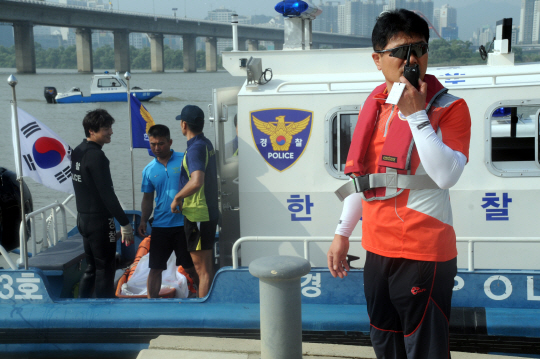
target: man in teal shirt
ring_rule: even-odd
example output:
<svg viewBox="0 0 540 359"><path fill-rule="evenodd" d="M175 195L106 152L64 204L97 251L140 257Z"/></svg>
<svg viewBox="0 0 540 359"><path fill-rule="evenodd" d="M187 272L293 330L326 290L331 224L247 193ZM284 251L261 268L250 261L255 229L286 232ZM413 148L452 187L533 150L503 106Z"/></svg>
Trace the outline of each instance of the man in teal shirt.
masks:
<svg viewBox="0 0 540 359"><path fill-rule="evenodd" d="M173 251L176 255L176 266L181 265L192 278L196 280L196 275L193 262L187 248L187 244L184 229L184 219L182 213L178 214L170 212L170 206L179 189L183 154L175 152L170 148L172 144L169 128L163 125L154 125L148 131L149 140L151 149L156 158L147 165L143 171L143 176L141 189L143 193L141 223L138 230L142 237L146 237L147 222L152 212L153 207L154 193L156 194L155 202L154 217L151 234L149 267L150 271L147 282L147 292L148 298L157 298L161 287L163 270L167 269L167 262Z"/></svg>

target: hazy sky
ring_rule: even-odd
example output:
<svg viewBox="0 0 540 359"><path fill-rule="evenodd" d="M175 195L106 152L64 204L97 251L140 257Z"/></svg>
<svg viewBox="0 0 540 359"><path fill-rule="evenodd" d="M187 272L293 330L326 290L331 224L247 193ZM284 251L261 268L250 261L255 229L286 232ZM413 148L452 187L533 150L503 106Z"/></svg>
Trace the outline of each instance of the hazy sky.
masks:
<svg viewBox="0 0 540 359"><path fill-rule="evenodd" d="M177 16L182 17L187 14L187 17L202 19L206 17L208 11L222 7L234 10L240 15L267 15L272 16L276 14L274 7L279 1L275 0L111 0L114 8L126 11L132 11L168 15L172 15L172 8L178 8ZM458 25L460 29L460 37L465 40L469 38L473 30L484 25L495 25L495 21L504 17L514 17L514 24L519 24L519 11L522 0L433 0L436 8L448 3L458 10ZM316 6L321 0L311 0ZM346 0L337 0L343 4Z"/></svg>

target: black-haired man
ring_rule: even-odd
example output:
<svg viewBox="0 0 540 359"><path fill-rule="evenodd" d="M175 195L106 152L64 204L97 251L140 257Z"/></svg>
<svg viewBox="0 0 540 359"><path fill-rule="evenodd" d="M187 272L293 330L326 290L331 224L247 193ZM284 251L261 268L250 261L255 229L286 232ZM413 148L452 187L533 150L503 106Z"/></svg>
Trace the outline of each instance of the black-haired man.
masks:
<svg viewBox="0 0 540 359"><path fill-rule="evenodd" d="M202 131L204 127L204 113L198 106L188 105L183 108L181 114L175 118L179 120L183 135L187 137L187 147L182 164L180 190L171 204L171 211L175 213L184 212L184 227L188 244L188 249L192 257L199 280L198 296L203 297L207 295L213 279L212 258L212 252L219 214L218 205L217 172L215 152L211 143L204 135Z"/></svg>
<svg viewBox="0 0 540 359"><path fill-rule="evenodd" d="M149 128L148 134L151 150L156 157L143 169L141 189L143 193L141 222L138 231L142 237L146 237L147 222L153 210L154 193L156 194L154 216L150 246L149 273L147 281L147 298L157 298L161 287L163 270L167 270L167 261L174 250L176 257L176 266L182 266L195 280L194 265L188 250L184 230L184 215L171 212L170 206L179 189L183 155L171 149L172 141L168 126L158 124Z"/></svg>
<svg viewBox="0 0 540 359"><path fill-rule="evenodd" d="M79 293L81 298L91 298L95 288L95 297L100 298L114 298L114 285L116 241L115 217L121 226L122 242L129 246L133 241L133 231L126 215L120 204L114 191L109 165L109 161L102 150L103 145L111 142L112 126L116 120L104 109L98 109L87 113L82 122L86 137L81 144L72 151L72 178L75 192L78 215L77 222L78 229L83 237L84 248L88 266L80 282Z"/></svg>
<svg viewBox="0 0 540 359"><path fill-rule="evenodd" d="M328 253L328 266L333 276L345 277L349 268L346 259L349 246L348 239L356 224L362 216L362 244L367 253L364 271L364 288L371 327L371 340L378 358L409 359L446 359L449 355L449 323L452 292L456 270L456 237L452 224L452 217L448 189L457 182L467 161L470 137L470 116L467 105L463 100L450 95L435 77L427 74L429 30L427 23L413 12L402 9L382 13L377 20L372 36L374 52L372 56L376 66L383 74L386 81L375 89L363 105L351 144L345 170L361 188L345 199L344 208L334 239ZM405 64L417 67L419 89L415 88L404 76ZM392 92L404 85L405 89L397 104L391 104Z"/></svg>

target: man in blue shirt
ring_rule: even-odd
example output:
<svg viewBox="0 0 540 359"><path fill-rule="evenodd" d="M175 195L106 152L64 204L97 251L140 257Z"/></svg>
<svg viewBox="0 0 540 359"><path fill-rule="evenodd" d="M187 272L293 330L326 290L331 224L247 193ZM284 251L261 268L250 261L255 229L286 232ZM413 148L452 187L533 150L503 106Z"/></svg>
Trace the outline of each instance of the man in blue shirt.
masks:
<svg viewBox="0 0 540 359"><path fill-rule="evenodd" d="M187 147L182 164L180 180L180 189L171 204L171 212L176 213L184 212L184 227L189 251L193 260L195 268L199 278L199 297L206 296L210 288L213 278L212 260L215 235L219 214L216 157L212 143L205 137L202 131L204 126L204 113L198 106L186 105L176 119L181 121L180 124L183 135L187 137Z"/></svg>
<svg viewBox="0 0 540 359"><path fill-rule="evenodd" d="M179 189L180 177L183 155L170 149L172 144L169 128L163 125L154 125L148 131L149 140L151 149L156 158L147 165L143 171L141 189L143 193L141 223L138 229L139 233L142 237L146 237L147 222L153 210L154 193L156 193L154 215L151 234L149 268L150 272L147 281L147 292L148 298L157 298L161 287L163 270L167 269L167 262L174 249L176 256L176 265L182 265L185 270L196 282L196 275L193 262L187 248L187 243L184 230L184 219L182 214L171 213L170 206Z"/></svg>

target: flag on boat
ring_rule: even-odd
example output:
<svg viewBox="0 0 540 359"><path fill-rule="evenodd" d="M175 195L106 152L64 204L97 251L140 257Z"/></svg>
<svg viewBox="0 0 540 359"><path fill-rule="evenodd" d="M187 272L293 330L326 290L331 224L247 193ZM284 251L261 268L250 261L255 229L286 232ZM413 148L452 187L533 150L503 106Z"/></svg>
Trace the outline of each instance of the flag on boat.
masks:
<svg viewBox="0 0 540 359"><path fill-rule="evenodd" d="M18 107L18 130L16 124L14 104L12 104L12 132L16 166L18 175L29 177L49 188L68 193L74 194L73 184L71 178L71 147L64 142L60 137L45 125ZM19 163L19 159L17 155L17 149L20 145L22 163ZM16 131L19 130L19 137L20 143L17 143Z"/></svg>
<svg viewBox="0 0 540 359"><path fill-rule="evenodd" d="M134 95L135 94L131 94L131 112L132 130L133 148L148 148L150 155L153 155L150 150L150 146L149 139L147 133L150 127L156 124L155 123L152 117L146 109Z"/></svg>

